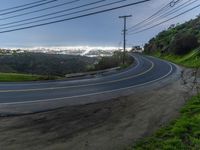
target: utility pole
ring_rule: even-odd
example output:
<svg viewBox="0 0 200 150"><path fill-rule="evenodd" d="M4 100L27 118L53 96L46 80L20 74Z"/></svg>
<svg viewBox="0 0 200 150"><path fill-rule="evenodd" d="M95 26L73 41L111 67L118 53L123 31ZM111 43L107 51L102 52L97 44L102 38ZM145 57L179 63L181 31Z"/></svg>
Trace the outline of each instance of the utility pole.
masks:
<svg viewBox="0 0 200 150"><path fill-rule="evenodd" d="M128 17L132 17L132 15L127 15L123 16L119 16L120 19L124 19L124 28L123 32L124 36L124 44L123 48L124 46L123 59L123 64L125 64L125 60L126 46L126 34L127 30L126 25L127 19Z"/></svg>

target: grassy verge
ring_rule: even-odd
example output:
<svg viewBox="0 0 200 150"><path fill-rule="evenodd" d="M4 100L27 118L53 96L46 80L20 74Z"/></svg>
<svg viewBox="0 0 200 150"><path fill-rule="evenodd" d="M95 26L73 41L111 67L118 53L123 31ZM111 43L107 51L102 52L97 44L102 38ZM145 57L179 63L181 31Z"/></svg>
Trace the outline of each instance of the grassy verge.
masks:
<svg viewBox="0 0 200 150"><path fill-rule="evenodd" d="M184 106L186 107L182 108L180 117L176 120L166 127L162 128L156 133L151 137L150 137L138 142L134 147L129 149L130 150L182 150L199 150L200 148L200 95L196 96L195 96Z"/></svg>
<svg viewBox="0 0 200 150"><path fill-rule="evenodd" d="M199 50L195 50L191 52L188 54L182 56L178 56L169 54L165 54L161 55L161 53L156 53L152 55L169 61L170 61L183 66L191 68L195 68L200 67L200 50L198 49Z"/></svg>
<svg viewBox="0 0 200 150"><path fill-rule="evenodd" d="M55 77L50 77L46 76L34 75L23 74L11 73L0 73L0 82L12 82L27 81L31 81L46 80L52 80L57 78Z"/></svg>

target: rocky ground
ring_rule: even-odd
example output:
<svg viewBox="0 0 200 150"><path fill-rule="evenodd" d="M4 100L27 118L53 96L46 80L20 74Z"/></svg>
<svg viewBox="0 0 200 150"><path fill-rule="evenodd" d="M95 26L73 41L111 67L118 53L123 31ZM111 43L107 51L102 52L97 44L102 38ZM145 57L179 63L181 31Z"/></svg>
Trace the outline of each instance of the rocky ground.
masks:
<svg viewBox="0 0 200 150"><path fill-rule="evenodd" d="M179 115L179 110L185 103L190 96L196 93L197 90L196 77L200 77L200 72L195 74L194 70L184 69L180 79L160 87L150 88L142 90L136 94L131 94L128 96L119 98L104 102L79 106L68 107L47 112L40 113L23 116L1 117L0 120L0 150L38 150L40 149L45 150L123 150L134 143L137 140L143 137L151 134L161 126L166 125L171 120L175 118Z"/></svg>

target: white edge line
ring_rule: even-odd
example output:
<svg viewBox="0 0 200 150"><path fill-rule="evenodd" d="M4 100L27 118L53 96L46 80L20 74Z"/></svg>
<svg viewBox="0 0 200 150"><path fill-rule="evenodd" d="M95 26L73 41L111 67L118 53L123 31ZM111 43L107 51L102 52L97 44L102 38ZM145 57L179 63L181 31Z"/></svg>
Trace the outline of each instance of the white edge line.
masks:
<svg viewBox="0 0 200 150"><path fill-rule="evenodd" d="M8 83L10 82L7 83L1 84L0 85L24 85L26 86L29 85L34 85L38 86L39 85L54 84L59 83L65 83L63 82L68 83L81 82L79 81L83 82L81 81L95 80L103 78L104 77L98 77L96 78L87 79L71 80L59 80L61 81L57 80L57 81L52 80L52 82L48 82L44 83L46 82L41 83L37 83L37 81L35 82L24 83L20 82L22 83L18 82L20 83L15 82L11 83L13 82ZM104 78L115 76L118 76L125 73L129 72L131 69L135 69L141 64L139 60L135 56L131 55L137 62L137 65L132 67L131 65L129 69L128 67L128 70L124 71L114 74L109 75Z"/></svg>
<svg viewBox="0 0 200 150"><path fill-rule="evenodd" d="M120 79L113 80L105 82L104 80L104 82L94 83L79 85L63 86L58 87L60 86L55 87L43 88L25 89L27 90L24 89L14 90L0 90L0 93L4 93L17 92L24 92L39 91L55 90L61 89L76 88L81 87L85 87L97 85L104 85L109 83L113 83L126 80L128 79L132 79L145 74L152 70L154 66L154 65L153 61L150 60L144 57L142 58L148 61L152 64L152 66L143 72L140 73L132 76L127 77ZM131 70L127 70L126 72L127 72Z"/></svg>
<svg viewBox="0 0 200 150"><path fill-rule="evenodd" d="M113 90L106 91L102 92L87 94L76 96L67 97L57 98L51 99L41 100L29 101L25 102L21 102L5 103L1 103L0 106L3 105L9 105L24 104L34 103L43 102L47 102L59 100L70 99L74 98L78 98L97 95L103 94L110 93L123 90L129 89L142 86L147 85L147 84L155 82L165 78L172 73L173 69L172 64L167 62L167 63L170 67L170 71L165 75L162 77L148 82L141 84L127 87L123 88L121 88Z"/></svg>

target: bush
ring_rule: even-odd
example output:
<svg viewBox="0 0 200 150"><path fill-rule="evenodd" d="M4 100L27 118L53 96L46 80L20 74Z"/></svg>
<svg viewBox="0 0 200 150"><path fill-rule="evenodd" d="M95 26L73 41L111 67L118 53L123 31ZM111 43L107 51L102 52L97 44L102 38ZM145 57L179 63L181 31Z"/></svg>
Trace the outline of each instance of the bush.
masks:
<svg viewBox="0 0 200 150"><path fill-rule="evenodd" d="M105 57L101 58L102 59L98 62L99 63L95 65L95 69L98 70L102 70L115 67L119 65L119 62L116 58L112 57Z"/></svg>
<svg viewBox="0 0 200 150"><path fill-rule="evenodd" d="M198 47L198 40L196 36L194 34L190 33L178 33L171 42L169 47L169 51L174 54L179 55L183 55L189 53L189 52L197 47Z"/></svg>
<svg viewBox="0 0 200 150"><path fill-rule="evenodd" d="M109 57L102 57L98 63L98 64L95 65L94 70L102 70L110 68L118 67L121 66L121 65L123 61L123 52L121 52L117 51L119 52L114 52L113 56ZM133 58L126 53L125 58L125 64L122 66L128 66L133 62Z"/></svg>
<svg viewBox="0 0 200 150"><path fill-rule="evenodd" d="M199 31L200 25L200 16L196 16L199 18L194 19L184 23L185 24L177 24L175 27L173 24L173 28L168 28L168 29L161 32L153 38L146 44L144 48L144 52L147 54L150 54L161 53L165 55L166 54L174 54L179 55L186 54L197 47L198 45L198 40L200 44L200 29Z"/></svg>

